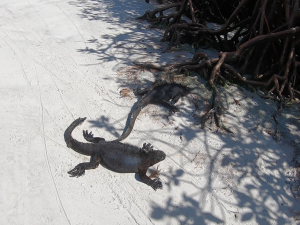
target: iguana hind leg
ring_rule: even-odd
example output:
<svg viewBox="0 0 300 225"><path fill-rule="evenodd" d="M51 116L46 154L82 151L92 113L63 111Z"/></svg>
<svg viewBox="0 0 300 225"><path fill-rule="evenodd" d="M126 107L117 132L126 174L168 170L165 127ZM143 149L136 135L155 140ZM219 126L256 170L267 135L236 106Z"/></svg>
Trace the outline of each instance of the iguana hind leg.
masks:
<svg viewBox="0 0 300 225"><path fill-rule="evenodd" d="M77 177L81 176L85 174L85 170L94 169L98 167L100 163L101 159L100 155L96 154L95 154L91 156L90 161L90 162L81 163L79 164L73 169L68 172L69 175L70 173L70 177Z"/></svg>
<svg viewBox="0 0 300 225"><path fill-rule="evenodd" d="M92 132L89 133L88 130L83 130L83 136L85 139L85 140L93 143L97 143L101 141L105 141L105 140L104 138L96 137L93 136Z"/></svg>
<svg viewBox="0 0 300 225"><path fill-rule="evenodd" d="M179 111L179 109L173 105L172 105L169 103L165 101L162 100L156 103L157 104L162 105L163 106L170 110L171 113L175 113L175 112Z"/></svg>
<svg viewBox="0 0 300 225"><path fill-rule="evenodd" d="M147 169L146 169L142 168L144 169L139 169L139 171L138 172L141 179L144 183L150 186L155 190L158 189L162 189L162 185L161 181L157 178L153 179L153 180L146 175Z"/></svg>
<svg viewBox="0 0 300 225"><path fill-rule="evenodd" d="M171 105L173 105L177 103L181 96L179 95L177 95L171 99Z"/></svg>

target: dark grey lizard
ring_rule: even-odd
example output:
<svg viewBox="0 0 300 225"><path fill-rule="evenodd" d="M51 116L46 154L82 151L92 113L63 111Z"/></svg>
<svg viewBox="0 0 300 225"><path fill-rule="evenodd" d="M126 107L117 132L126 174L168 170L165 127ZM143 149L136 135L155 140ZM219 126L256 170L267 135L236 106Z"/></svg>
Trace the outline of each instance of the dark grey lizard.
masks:
<svg viewBox="0 0 300 225"><path fill-rule="evenodd" d="M150 90L148 89L134 91L136 95L144 95L136 104L135 108L128 118L127 121L128 126L124 130L123 134L118 138L114 141L121 141L125 139L131 132L133 128L136 119L142 109L149 104L158 104L163 106L167 108L172 112L179 111L174 105L180 98L188 94L192 90L185 86L179 84L173 83L168 83L166 84L159 85Z"/></svg>
<svg viewBox="0 0 300 225"><path fill-rule="evenodd" d="M76 167L68 172L73 177L78 177L84 175L85 170L97 168L99 164L112 171L122 173L138 173L142 181L146 184L150 186L155 190L162 187L162 183L157 179L152 179L147 176L146 173L149 167L165 159L166 156L164 152L159 150L154 150L150 144L144 144L142 148L114 141L112 142L106 142L105 139L93 136L92 132L83 131L83 135L86 140L93 143L85 143L75 140L72 136L72 131L87 118L77 118L66 130L64 136L67 146L77 152L87 156L91 156L90 162L79 163Z"/></svg>

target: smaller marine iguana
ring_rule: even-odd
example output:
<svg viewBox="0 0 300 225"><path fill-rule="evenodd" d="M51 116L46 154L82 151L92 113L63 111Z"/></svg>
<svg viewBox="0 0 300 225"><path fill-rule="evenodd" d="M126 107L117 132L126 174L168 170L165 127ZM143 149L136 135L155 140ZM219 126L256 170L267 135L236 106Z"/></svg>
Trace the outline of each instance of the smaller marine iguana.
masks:
<svg viewBox="0 0 300 225"><path fill-rule="evenodd" d="M179 110L174 105L180 98L188 94L192 90L185 86L179 84L173 83L167 83L165 84L159 85L150 90L149 88L143 90L137 89L134 93L137 95L144 95L136 104L136 106L132 113L129 116L127 120L127 124L130 124L125 129L122 135L114 141L121 141L125 139L131 132L133 128L136 119L142 109L149 104L158 104L163 106L169 109L173 113Z"/></svg>
<svg viewBox="0 0 300 225"><path fill-rule="evenodd" d="M157 179L153 179L153 180L146 175L147 169L151 166L165 159L166 156L164 152L159 150L153 150L153 147L149 144L144 143L142 148L114 141L112 142L106 142L105 139L98 137L93 137L92 133L87 131L83 131L83 135L86 140L93 143L85 143L75 140L72 136L72 131L87 118L79 118L72 122L65 132L64 136L67 146L77 152L87 156L91 156L90 162L79 163L76 167L68 172L71 177L78 177L84 175L85 170L97 168L99 164L112 171L122 173L138 173L142 181L153 188L154 190L162 188L162 183Z"/></svg>

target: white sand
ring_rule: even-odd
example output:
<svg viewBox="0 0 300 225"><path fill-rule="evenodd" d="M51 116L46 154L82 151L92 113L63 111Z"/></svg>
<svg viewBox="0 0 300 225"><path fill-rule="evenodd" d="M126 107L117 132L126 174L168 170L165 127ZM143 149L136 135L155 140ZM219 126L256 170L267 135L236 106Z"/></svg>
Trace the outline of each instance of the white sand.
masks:
<svg viewBox="0 0 300 225"><path fill-rule="evenodd" d="M155 106L146 107L139 117L132 133L125 141L140 146L146 141L151 143L157 148L165 151L167 158L159 164L164 189L155 191L141 182L137 175L113 173L102 167L88 171L81 178L72 178L66 173L79 163L89 159L67 148L63 136L64 131L71 122L78 117L89 118L73 135L82 142L81 129L90 129L96 135L111 140L121 135L128 113L137 98L121 98L119 92L122 88L146 82L142 79L154 80L151 73L141 71L136 81L134 75L127 73L120 75L135 60L155 62L165 64L175 59L173 53L162 53L168 43L159 43L162 34L156 30L146 29L149 24L133 20L145 12L147 8L153 9L154 5L147 4L142 0L89 0L85 1L37 0L1 0L0 5L0 66L1 70L0 95L1 128L0 133L1 152L0 163L0 225L38 224L123 224L278 224L296 224L294 216L300 205L292 196L288 182L293 172L291 165L293 149L285 145L279 145L264 131L272 122L271 114L274 107L273 103L266 104L254 94L243 92L239 93L233 86L225 96L227 100L227 121L235 131L235 136L218 133L208 129L202 130L193 124L192 112L194 108L187 99L177 103L181 111L167 119L167 109ZM192 53L177 52L177 59L190 58ZM238 98L242 106L233 104L233 97Z"/></svg>

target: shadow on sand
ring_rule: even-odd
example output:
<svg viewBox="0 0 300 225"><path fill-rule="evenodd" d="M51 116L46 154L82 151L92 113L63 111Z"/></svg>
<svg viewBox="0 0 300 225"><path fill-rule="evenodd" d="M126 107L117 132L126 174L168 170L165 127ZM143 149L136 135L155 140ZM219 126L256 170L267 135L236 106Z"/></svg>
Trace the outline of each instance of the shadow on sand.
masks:
<svg viewBox="0 0 300 225"><path fill-rule="evenodd" d="M275 103L258 98L256 94L250 93L236 87L232 87L220 90L224 101L223 105L226 110L223 118L226 124L234 131L234 136L219 131L212 126L207 129L202 130L197 126L191 126L195 121L192 115L197 111L204 111L206 102L210 100L210 93L200 79L199 84L199 90L193 93L200 99L196 108L194 103L188 106L176 105L182 110L176 115L187 121L176 128L169 127L159 130L139 131L157 146L165 149L168 156L166 168L161 176L167 190L163 203L154 201L149 204L152 208L150 216L154 221L168 218L176 224L227 224L236 223L277 224L289 224L299 205L291 194L289 182L293 182L293 152L287 144L291 144L293 140L299 140L299 136L290 130L292 124L299 131L299 120L294 119L295 111L287 109L283 115L276 115L279 122L279 137L278 142L286 140L279 145L267 132L275 129L275 124L272 117L276 108ZM81 19L95 21L105 21L111 24L110 29L116 29L119 25L124 31L113 37L104 33L90 40L86 49L78 49L79 52L97 55L100 65L115 60L124 65L132 65L132 61L154 59L150 61L165 64L179 60L174 53L162 53L168 43L160 43L161 33L157 30L146 29L148 24L134 20L146 11L146 7L154 7L141 1L102 0L90 0L86 1L74 1L70 2L81 9ZM116 129L108 117L103 115L98 120L89 121L96 127L103 127L114 136L118 137L121 131ZM123 87L131 87L133 81L122 78L117 78L117 82ZM170 143L155 137L163 137L167 132L175 136L174 142ZM234 99L239 99L240 105L236 104Z"/></svg>

